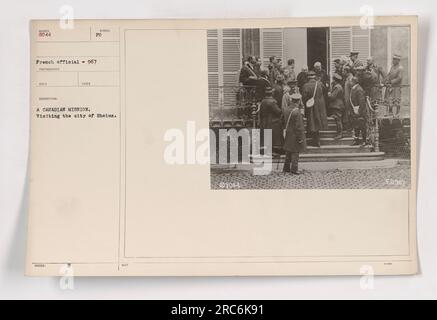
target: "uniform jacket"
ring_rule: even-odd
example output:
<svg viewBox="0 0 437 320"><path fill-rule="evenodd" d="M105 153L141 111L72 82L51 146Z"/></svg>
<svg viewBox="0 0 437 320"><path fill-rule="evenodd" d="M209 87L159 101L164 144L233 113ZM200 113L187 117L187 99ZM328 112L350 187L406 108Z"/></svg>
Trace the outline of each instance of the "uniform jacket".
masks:
<svg viewBox="0 0 437 320"><path fill-rule="evenodd" d="M398 66L392 66L388 74L387 75L387 79L390 84L394 86L398 85L398 86L402 84L403 74L403 67L400 65L396 65Z"/></svg>
<svg viewBox="0 0 437 320"><path fill-rule="evenodd" d="M351 90L350 97L350 101L353 106L359 106L359 108L358 115L357 116L353 110L352 109L351 114L353 118L363 118L367 119L368 115L367 107L366 102L365 93L362 87L358 84L354 86L353 86Z"/></svg>
<svg viewBox="0 0 437 320"><path fill-rule="evenodd" d="M306 149L306 140L304 124L303 117L298 107L298 105L293 102L285 108L283 114L282 119L283 125L285 129L285 139L283 147L285 151L292 152L304 152ZM288 126L286 125L288 121Z"/></svg>
<svg viewBox="0 0 437 320"><path fill-rule="evenodd" d="M396 66L392 66L387 76L386 82L387 82L393 86L386 91L387 92L386 97L391 97L396 99L400 99L401 97L401 87L403 76L403 68L400 64Z"/></svg>
<svg viewBox="0 0 437 320"><path fill-rule="evenodd" d="M262 101L260 107L260 129L272 129L272 145L273 147L277 146L282 147L283 143L282 123L281 120L282 112L278 105L276 100L271 96L266 96Z"/></svg>
<svg viewBox="0 0 437 320"><path fill-rule="evenodd" d="M283 87L281 84L277 83L278 84L275 84L273 88L274 90L273 96L277 102L278 106L281 107L282 105L282 100L284 92Z"/></svg>
<svg viewBox="0 0 437 320"><path fill-rule="evenodd" d="M307 119L307 131L314 132L327 129L327 115L324 96L322 84L314 79L310 79L303 87L301 93L304 106L306 106L306 102L313 97L315 87L317 86L316 94L314 98L315 102L313 107L309 108L305 107L305 112Z"/></svg>
<svg viewBox="0 0 437 320"><path fill-rule="evenodd" d="M344 91L341 85L342 84L336 83L338 84L335 84L331 92L331 94L329 98L329 108L332 109L339 110L343 110L345 109L344 100Z"/></svg>
<svg viewBox="0 0 437 320"><path fill-rule="evenodd" d="M353 62L351 59L349 65L351 67L353 75L354 74L356 73L355 68L362 66L363 66L363 63L359 60L358 59Z"/></svg>

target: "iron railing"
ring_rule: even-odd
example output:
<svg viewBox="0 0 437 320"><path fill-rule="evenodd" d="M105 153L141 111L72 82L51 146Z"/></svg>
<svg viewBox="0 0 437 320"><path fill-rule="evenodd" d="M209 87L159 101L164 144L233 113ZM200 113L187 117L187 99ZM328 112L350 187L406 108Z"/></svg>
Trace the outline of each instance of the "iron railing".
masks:
<svg viewBox="0 0 437 320"><path fill-rule="evenodd" d="M209 101L210 125L212 128L223 127L258 127L259 96L257 97L255 86L217 86L209 88ZM404 117L409 119L409 113L410 85L404 85L393 87L383 85L375 87L371 90L371 95L367 97L369 113L368 122L368 136L369 142L373 145L374 151L380 151L380 128L382 120L402 117L402 107L408 106L408 114ZM405 145L409 147L409 135L405 140ZM399 91L394 94L394 90Z"/></svg>

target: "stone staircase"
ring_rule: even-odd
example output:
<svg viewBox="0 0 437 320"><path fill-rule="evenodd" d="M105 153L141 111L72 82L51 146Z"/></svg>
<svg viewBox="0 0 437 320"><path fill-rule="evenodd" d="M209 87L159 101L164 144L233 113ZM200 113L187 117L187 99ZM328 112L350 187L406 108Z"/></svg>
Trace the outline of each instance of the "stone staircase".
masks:
<svg viewBox="0 0 437 320"><path fill-rule="evenodd" d="M372 145L364 146L352 146L354 140L352 136L352 132L344 132L342 140L333 138L337 135L337 127L334 119L329 117L328 120L328 131L320 131L320 143L321 147L316 147L308 146L306 152L300 155L300 162L317 162L340 161L359 161L384 160L384 152L374 152ZM284 156L282 156L273 160L275 162L284 162ZM311 138L307 138L307 143L311 144Z"/></svg>

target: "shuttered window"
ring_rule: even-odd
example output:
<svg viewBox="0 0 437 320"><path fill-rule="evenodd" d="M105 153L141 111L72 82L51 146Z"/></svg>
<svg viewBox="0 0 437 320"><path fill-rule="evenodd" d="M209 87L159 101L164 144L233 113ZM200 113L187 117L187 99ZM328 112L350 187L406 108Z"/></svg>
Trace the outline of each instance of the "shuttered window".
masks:
<svg viewBox="0 0 437 320"><path fill-rule="evenodd" d="M366 59L370 56L370 29L362 29L358 26L353 27L330 27L330 48L331 66L331 70L334 70L334 65L333 60L342 56L347 56L348 58L351 51L359 51L359 60L365 63Z"/></svg>
<svg viewBox="0 0 437 320"><path fill-rule="evenodd" d="M218 34L218 30L207 30L207 45L208 67L208 76L209 98L209 103L211 108L217 108L219 104L219 93L218 89L219 83L219 63Z"/></svg>
<svg viewBox="0 0 437 320"><path fill-rule="evenodd" d="M261 56L263 67L267 67L269 63L269 57L275 56L283 60L283 29L272 29L266 28L268 29L261 29L261 41L260 39L261 47Z"/></svg>
<svg viewBox="0 0 437 320"><path fill-rule="evenodd" d="M368 29L362 29L358 26L351 27L352 31L352 49L359 52L359 60L360 60L364 63L366 60L370 55L370 30Z"/></svg>
<svg viewBox="0 0 437 320"><path fill-rule="evenodd" d="M241 50L241 29L224 29L222 30L207 30L208 60L209 104L212 109L219 107L236 107L236 98L237 86L239 85L238 78L242 63Z"/></svg>
<svg viewBox="0 0 437 320"><path fill-rule="evenodd" d="M341 57L342 56L349 56L352 49L352 43L351 39L352 35L351 27L332 27L330 30L330 45L331 53L330 51L331 63L331 69L329 70L334 70L334 65L333 60Z"/></svg>

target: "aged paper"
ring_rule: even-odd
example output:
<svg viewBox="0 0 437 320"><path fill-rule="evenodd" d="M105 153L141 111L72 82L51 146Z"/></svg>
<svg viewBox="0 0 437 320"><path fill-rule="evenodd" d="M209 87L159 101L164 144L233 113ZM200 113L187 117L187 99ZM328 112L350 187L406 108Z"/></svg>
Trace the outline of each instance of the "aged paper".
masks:
<svg viewBox="0 0 437 320"><path fill-rule="evenodd" d="M413 274L417 272L416 227L416 201L417 17L376 17L373 31L360 28L360 17L255 20L78 20L68 27L57 21L31 21L30 26L31 56L31 160L28 247L26 273L33 276L55 276L70 273L76 276L157 276L308 275ZM298 176L281 172L286 155L266 160L267 154L237 163L206 161L213 149L209 132L225 128L256 129L262 115L256 112L264 97L242 107L240 96L245 86L237 80L248 54L259 57L261 70L269 71L271 56L279 56L283 67L293 57L296 74L307 64L310 70L319 59L331 82L334 72L333 59L344 55L339 51L360 51L365 65L369 54L385 70L384 79L390 76L392 56L399 54L397 34L408 41L407 52L399 59L403 69L402 98L384 91L378 101L389 101L401 110L376 113L369 121L368 138L352 128L339 139L332 137L336 129L335 117L328 115L329 130L320 130L320 146L310 146L300 155ZM391 154L380 127L399 121L409 120L408 157ZM396 90L396 84L380 80L381 90ZM271 170L266 174L254 174L255 163ZM379 36L387 40L386 45L370 38ZM326 47L323 52L316 44L320 39ZM325 99L332 94L328 82ZM370 178L373 171L379 178Z"/></svg>

